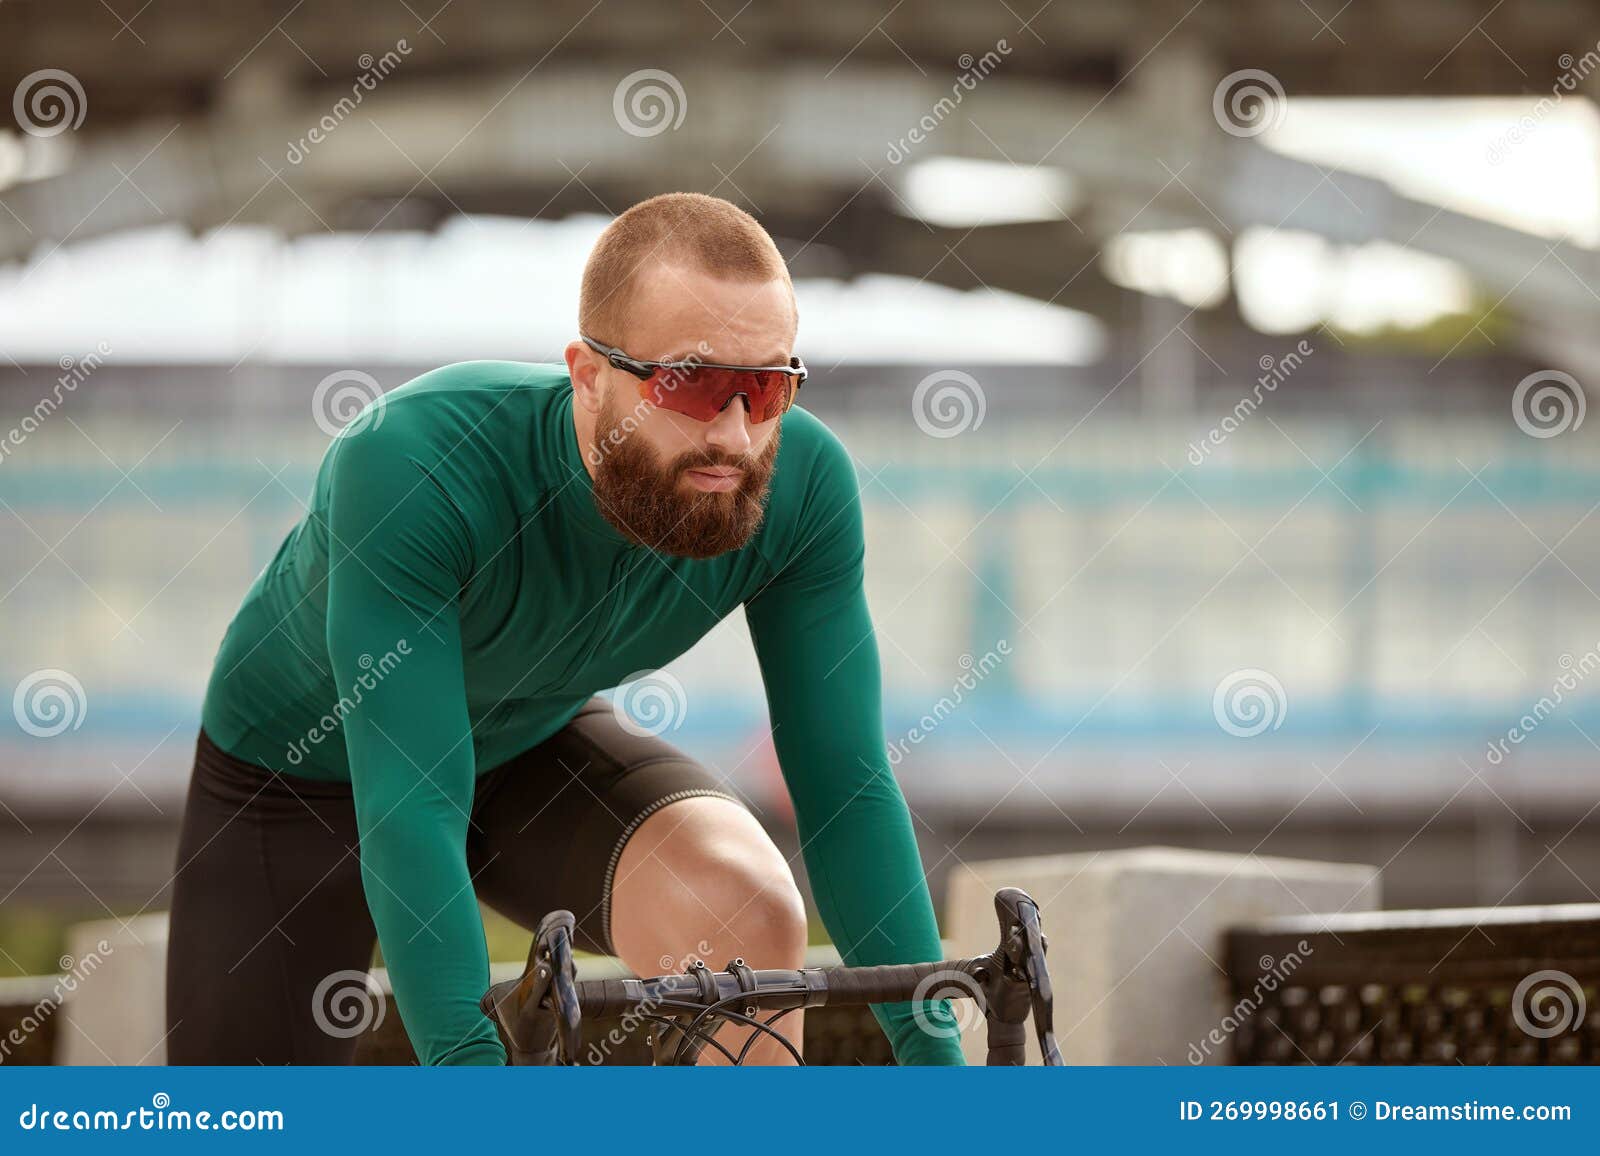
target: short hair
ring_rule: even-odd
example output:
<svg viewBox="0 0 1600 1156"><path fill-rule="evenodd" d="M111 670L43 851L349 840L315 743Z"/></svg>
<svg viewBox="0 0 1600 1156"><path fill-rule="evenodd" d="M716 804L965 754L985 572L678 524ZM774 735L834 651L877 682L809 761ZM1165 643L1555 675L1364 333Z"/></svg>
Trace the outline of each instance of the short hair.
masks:
<svg viewBox="0 0 1600 1156"><path fill-rule="evenodd" d="M580 290L579 325L582 334L607 344L621 344L628 309L634 298L639 273L657 263L679 263L722 278L759 283L781 278L793 288L787 266L771 236L750 214L722 198L691 192L674 192L654 196L629 208L605 228L587 259Z"/></svg>

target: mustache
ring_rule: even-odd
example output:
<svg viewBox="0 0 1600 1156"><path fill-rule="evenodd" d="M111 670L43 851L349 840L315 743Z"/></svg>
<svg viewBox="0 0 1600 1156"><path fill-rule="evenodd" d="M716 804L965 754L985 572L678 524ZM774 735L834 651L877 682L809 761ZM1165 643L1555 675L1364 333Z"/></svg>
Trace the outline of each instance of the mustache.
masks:
<svg viewBox="0 0 1600 1156"><path fill-rule="evenodd" d="M690 469L729 468L749 472L759 472L772 454L767 449L761 453L736 455L708 450L690 450L678 455L668 467L668 472L674 476Z"/></svg>

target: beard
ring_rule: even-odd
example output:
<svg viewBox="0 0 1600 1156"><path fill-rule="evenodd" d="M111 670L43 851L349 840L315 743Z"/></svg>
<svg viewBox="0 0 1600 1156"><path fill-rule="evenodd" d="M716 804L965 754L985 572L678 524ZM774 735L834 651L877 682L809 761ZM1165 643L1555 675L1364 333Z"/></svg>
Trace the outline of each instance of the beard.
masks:
<svg viewBox="0 0 1600 1156"><path fill-rule="evenodd" d="M609 406L596 422L595 447L611 445L595 466L593 486L597 507L605 519L630 541L665 554L702 560L744 547L762 524L781 434L781 425L759 455L734 455L711 450L690 450L665 460L641 438L629 435L623 419ZM722 492L696 490L684 474L689 469L716 467L734 468L743 471L736 488Z"/></svg>

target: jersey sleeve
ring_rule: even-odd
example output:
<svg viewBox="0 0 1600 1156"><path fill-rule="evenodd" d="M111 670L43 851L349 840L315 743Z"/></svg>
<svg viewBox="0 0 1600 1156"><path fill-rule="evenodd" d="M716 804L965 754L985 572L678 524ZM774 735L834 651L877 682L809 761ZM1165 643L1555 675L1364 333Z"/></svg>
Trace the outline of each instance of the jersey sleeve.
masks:
<svg viewBox="0 0 1600 1156"><path fill-rule="evenodd" d="M818 911L847 964L858 966L942 959L937 927L907 805L890 768L883 730L879 655L864 590L864 542L858 482L845 448L824 428L793 551L772 580L746 602L746 612L762 674L779 764L795 810L802 851ZM962 1064L958 1040L921 1030L909 1003L873 1006L900 1064Z"/></svg>
<svg viewBox="0 0 1600 1156"><path fill-rule="evenodd" d="M466 860L466 835L475 779L475 761L465 694L457 597L472 568L471 536L464 516L427 470L431 460L402 406L393 406L368 428L342 436L331 451L329 475L327 641L354 793L363 884L404 1027L422 1064L503 1064L506 1056L494 1029L477 1005L490 977L484 930Z"/></svg>

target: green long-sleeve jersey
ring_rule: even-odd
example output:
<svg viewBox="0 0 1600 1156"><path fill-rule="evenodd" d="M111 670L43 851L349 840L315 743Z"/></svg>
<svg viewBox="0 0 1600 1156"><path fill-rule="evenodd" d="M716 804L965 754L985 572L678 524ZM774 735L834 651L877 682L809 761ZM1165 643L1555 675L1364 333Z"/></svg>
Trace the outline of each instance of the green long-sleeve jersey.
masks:
<svg viewBox="0 0 1600 1156"><path fill-rule="evenodd" d="M631 543L600 515L573 427L571 381L561 366L478 360L425 373L371 405L329 446L306 511L249 590L220 647L205 699L202 724L216 745L235 756L285 773L353 783L364 888L407 1032L422 1063L499 1064L506 1055L477 1003L488 982L487 950L464 849L475 778L559 731L591 695L672 660L743 605L762 673L776 753L793 802L812 891L825 925L850 964L909 962L939 958L937 930L907 807L890 769L882 730L879 658L863 588L864 544L857 479L848 453L820 420L798 406L786 412L764 522L745 547L704 561L670 556ZM908 1003L875 1008L901 1063L960 1063L956 1042L920 1031Z"/></svg>

